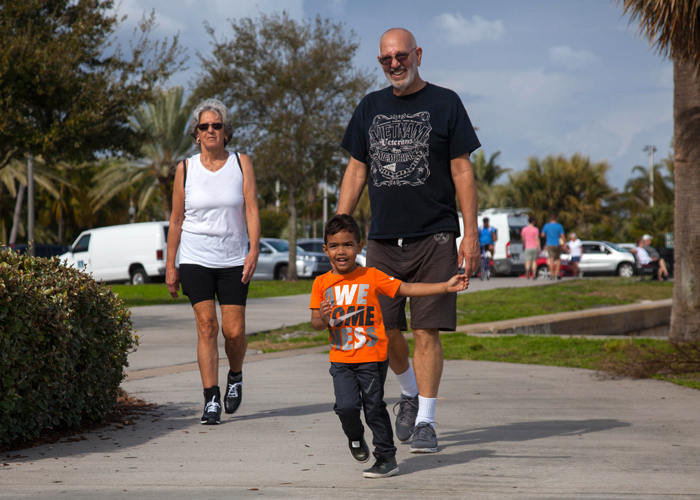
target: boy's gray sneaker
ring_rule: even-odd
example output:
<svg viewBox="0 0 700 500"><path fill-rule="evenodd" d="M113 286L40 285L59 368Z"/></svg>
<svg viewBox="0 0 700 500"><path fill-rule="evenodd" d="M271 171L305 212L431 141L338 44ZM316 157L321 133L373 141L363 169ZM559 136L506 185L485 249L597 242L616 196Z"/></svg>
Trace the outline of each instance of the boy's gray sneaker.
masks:
<svg viewBox="0 0 700 500"><path fill-rule="evenodd" d="M357 461L363 463L368 461L370 457L370 451L363 436L360 440L355 440L349 439L349 447L351 451L353 458Z"/></svg>
<svg viewBox="0 0 700 500"><path fill-rule="evenodd" d="M438 448L437 438L433 426L426 422L421 422L415 426L410 450L411 453L432 453L437 452Z"/></svg>
<svg viewBox="0 0 700 500"><path fill-rule="evenodd" d="M399 470L395 456L388 459L382 456L377 456L375 453L376 461L372 467L363 471L363 476L366 478L379 478L394 476Z"/></svg>
<svg viewBox="0 0 700 500"><path fill-rule="evenodd" d="M394 412L396 416L395 429L397 440L404 442L411 438L413 431L418 411L418 396L411 398L402 394L401 399L394 407ZM400 407L397 414L396 410L396 406Z"/></svg>

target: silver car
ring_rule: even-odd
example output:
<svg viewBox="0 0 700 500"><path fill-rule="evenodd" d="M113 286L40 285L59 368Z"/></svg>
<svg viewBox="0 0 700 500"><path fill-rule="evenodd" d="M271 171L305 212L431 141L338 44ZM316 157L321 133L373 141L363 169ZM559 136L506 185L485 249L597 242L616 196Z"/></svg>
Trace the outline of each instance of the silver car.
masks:
<svg viewBox="0 0 700 500"><path fill-rule="evenodd" d="M289 243L287 240L272 238L261 238L260 243L260 255L253 279L258 280L271 279L282 280L286 280L288 275ZM297 276L301 278L310 278L316 275L325 273L331 269L330 261L326 255L308 252L297 246L296 266L297 272Z"/></svg>
<svg viewBox="0 0 700 500"><path fill-rule="evenodd" d="M635 260L633 255L629 252L613 243L606 241L582 241L583 247L583 254L579 266L585 274L608 274L613 273L626 278L633 277L635 270Z"/></svg>

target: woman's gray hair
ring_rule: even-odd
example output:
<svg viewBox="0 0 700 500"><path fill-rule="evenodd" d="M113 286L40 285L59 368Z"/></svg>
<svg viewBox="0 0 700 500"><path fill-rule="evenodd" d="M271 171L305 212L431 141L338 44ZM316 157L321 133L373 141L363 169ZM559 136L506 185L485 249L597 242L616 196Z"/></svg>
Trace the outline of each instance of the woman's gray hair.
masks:
<svg viewBox="0 0 700 500"><path fill-rule="evenodd" d="M210 111L218 114L222 120L224 127L225 136L224 137L224 145L226 145L231 139L233 132L233 128L229 118L229 112L226 106L220 101L216 99L208 99L201 102L194 111L188 128L188 132L196 141L197 137L197 126L199 125L201 116L204 112ZM201 150L201 145L197 143L197 147Z"/></svg>

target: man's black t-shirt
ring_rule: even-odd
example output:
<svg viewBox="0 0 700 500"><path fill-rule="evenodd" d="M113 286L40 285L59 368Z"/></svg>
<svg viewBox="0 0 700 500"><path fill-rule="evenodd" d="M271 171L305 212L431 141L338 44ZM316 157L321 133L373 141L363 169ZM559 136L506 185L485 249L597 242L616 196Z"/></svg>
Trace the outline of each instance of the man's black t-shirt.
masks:
<svg viewBox="0 0 700 500"><path fill-rule="evenodd" d="M364 96L353 114L341 144L355 159L369 166L369 192L372 214L369 239L401 238L427 235L442 232L460 232L455 199L455 188L451 173L451 160L465 154L471 154L480 144L466 111L458 95L451 90L428 84L423 89L406 96L395 96L391 86Z"/></svg>

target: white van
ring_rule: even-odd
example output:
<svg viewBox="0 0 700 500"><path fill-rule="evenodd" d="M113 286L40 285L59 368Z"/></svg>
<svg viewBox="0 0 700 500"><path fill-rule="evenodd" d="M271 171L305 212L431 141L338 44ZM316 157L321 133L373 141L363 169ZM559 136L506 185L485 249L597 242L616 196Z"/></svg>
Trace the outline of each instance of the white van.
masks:
<svg viewBox="0 0 700 500"><path fill-rule="evenodd" d="M524 273L525 265L524 245L521 236L521 229L528 225L530 209L526 208L493 208L478 212L478 226L483 228L483 218L489 218L489 225L497 230L497 240L494 246L493 260L495 273L502 275L507 275ZM462 235L464 234L464 226L461 214L459 216ZM457 241L458 249L462 239L461 235Z"/></svg>
<svg viewBox="0 0 700 500"><path fill-rule="evenodd" d="M165 275L165 260L167 248L168 222L163 221L121 225L98 228L85 231L78 236L70 251L58 257L62 260L66 260L68 266L73 265L78 269L92 273L94 279L98 281L130 281L134 284L146 283L153 277Z"/></svg>

